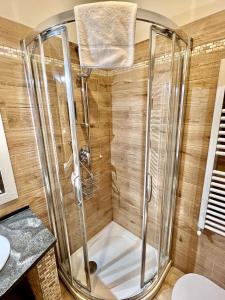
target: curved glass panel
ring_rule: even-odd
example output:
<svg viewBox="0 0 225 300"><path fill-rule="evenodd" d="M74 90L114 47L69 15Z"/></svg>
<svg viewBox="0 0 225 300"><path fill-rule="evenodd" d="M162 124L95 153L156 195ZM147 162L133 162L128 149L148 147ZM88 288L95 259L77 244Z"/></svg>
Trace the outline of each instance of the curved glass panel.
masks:
<svg viewBox="0 0 225 300"><path fill-rule="evenodd" d="M34 104L33 114L36 121L37 135L40 141L39 150L45 180L49 211L53 229L58 238L57 255L60 273L74 291L95 299L136 299L156 285L170 261L171 234L175 196L179 137L184 81L184 55L186 47L176 34L164 28L145 23L146 37L152 29L150 38L135 45L135 63L131 68L112 70L86 70L80 68L76 43L68 41L67 30L73 38L75 25L70 22L38 36L26 49L26 66L30 96Z"/></svg>

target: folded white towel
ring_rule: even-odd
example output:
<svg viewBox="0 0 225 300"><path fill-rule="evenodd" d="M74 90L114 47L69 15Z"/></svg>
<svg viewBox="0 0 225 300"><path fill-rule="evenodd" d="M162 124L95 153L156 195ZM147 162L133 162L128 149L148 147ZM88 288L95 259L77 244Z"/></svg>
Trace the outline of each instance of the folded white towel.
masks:
<svg viewBox="0 0 225 300"><path fill-rule="evenodd" d="M128 67L133 64L134 56L135 32L137 5L133 3L112 1L108 1L104 2L100 2L80 5L74 7L79 53L80 64L82 67L99 68L107 68Z"/></svg>

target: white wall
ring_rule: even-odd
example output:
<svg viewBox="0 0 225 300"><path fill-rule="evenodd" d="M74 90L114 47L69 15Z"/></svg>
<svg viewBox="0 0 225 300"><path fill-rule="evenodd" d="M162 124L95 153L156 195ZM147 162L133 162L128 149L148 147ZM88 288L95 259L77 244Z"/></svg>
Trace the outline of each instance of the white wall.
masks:
<svg viewBox="0 0 225 300"><path fill-rule="evenodd" d="M36 27L41 22L50 16L66 10L71 9L74 5L91 1L73 0L0 0L0 16L4 17L29 26L32 27ZM219 11L225 9L225 0L126 0L129 1L138 3L139 7L154 11L164 15L171 19L179 25L183 25L190 22ZM145 32L148 32L143 30L143 26L138 25L137 30L137 39L140 40L146 38Z"/></svg>
<svg viewBox="0 0 225 300"><path fill-rule="evenodd" d="M75 0L0 0L0 16L16 21L29 26L34 27L47 18L47 17L71 8L75 5L81 3L89 1ZM138 3L139 7L154 11L169 17L179 25L182 25L192 21L219 11L225 9L225 0L130 0L128 1Z"/></svg>

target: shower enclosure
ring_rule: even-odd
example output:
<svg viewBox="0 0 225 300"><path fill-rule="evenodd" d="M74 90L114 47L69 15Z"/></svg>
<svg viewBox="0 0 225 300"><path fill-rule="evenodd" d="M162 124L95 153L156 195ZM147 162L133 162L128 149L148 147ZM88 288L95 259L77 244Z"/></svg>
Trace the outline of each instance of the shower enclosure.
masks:
<svg viewBox="0 0 225 300"><path fill-rule="evenodd" d="M59 274L72 293L80 299L150 299L156 293L171 265L171 244L175 204L183 110L187 78L190 47L190 40L173 22L162 16L146 10L138 9L137 22L142 23L149 38L135 45L135 65L127 69L103 70L80 69L77 45L73 42L75 29L73 10L54 16L43 23L21 43L24 54L24 62L28 88L41 164L50 222L57 240L56 250Z"/></svg>

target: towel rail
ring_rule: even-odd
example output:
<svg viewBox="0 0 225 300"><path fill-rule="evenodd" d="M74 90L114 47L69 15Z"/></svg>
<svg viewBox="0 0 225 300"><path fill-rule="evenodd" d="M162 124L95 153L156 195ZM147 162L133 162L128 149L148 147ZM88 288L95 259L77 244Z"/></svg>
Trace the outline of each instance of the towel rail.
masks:
<svg viewBox="0 0 225 300"><path fill-rule="evenodd" d="M212 181L211 186L215 186L220 188L225 189L225 185L214 182L213 183Z"/></svg>
<svg viewBox="0 0 225 300"><path fill-rule="evenodd" d="M212 176L212 180L216 181L223 182L225 183L225 178L221 178L216 176Z"/></svg>
<svg viewBox="0 0 225 300"><path fill-rule="evenodd" d="M219 145L221 144L217 145L217 149L225 149L225 145Z"/></svg>
<svg viewBox="0 0 225 300"><path fill-rule="evenodd" d="M219 190L220 189L210 188L210 192L216 192L218 194L225 195L225 191Z"/></svg>
<svg viewBox="0 0 225 300"><path fill-rule="evenodd" d="M210 197L223 201L225 201L225 197L223 197L216 195L212 193L210 193L209 196Z"/></svg>
<svg viewBox="0 0 225 300"><path fill-rule="evenodd" d="M214 211L210 209L207 209L207 218L209 214L210 215L211 215L219 218L223 220L225 220L225 216L222 214Z"/></svg>
<svg viewBox="0 0 225 300"><path fill-rule="evenodd" d="M213 170L213 174L224 176L225 176L225 172L223 171Z"/></svg>
<svg viewBox="0 0 225 300"><path fill-rule="evenodd" d="M213 216L209 215L208 214L207 219L208 219L216 222L220 224L225 225L225 221L219 219Z"/></svg>
<svg viewBox="0 0 225 300"><path fill-rule="evenodd" d="M221 203L220 201L216 201L216 200L210 198L209 201L210 204L214 204L221 207L225 208L225 203Z"/></svg>
<svg viewBox="0 0 225 300"><path fill-rule="evenodd" d="M222 231L214 228L214 227L207 225L205 225L205 228L211 231L216 233L225 237L225 232Z"/></svg>
<svg viewBox="0 0 225 300"><path fill-rule="evenodd" d="M221 156L225 156L225 152L220 151L216 151L216 155Z"/></svg>
<svg viewBox="0 0 225 300"><path fill-rule="evenodd" d="M200 235L203 229L207 229L215 233L225 236L225 171L220 169L222 164L217 164L219 158L225 156L225 106L225 60L224 58L221 62L218 82L214 112L212 125L206 169L203 189L200 212L199 216L198 229L197 233Z"/></svg>

